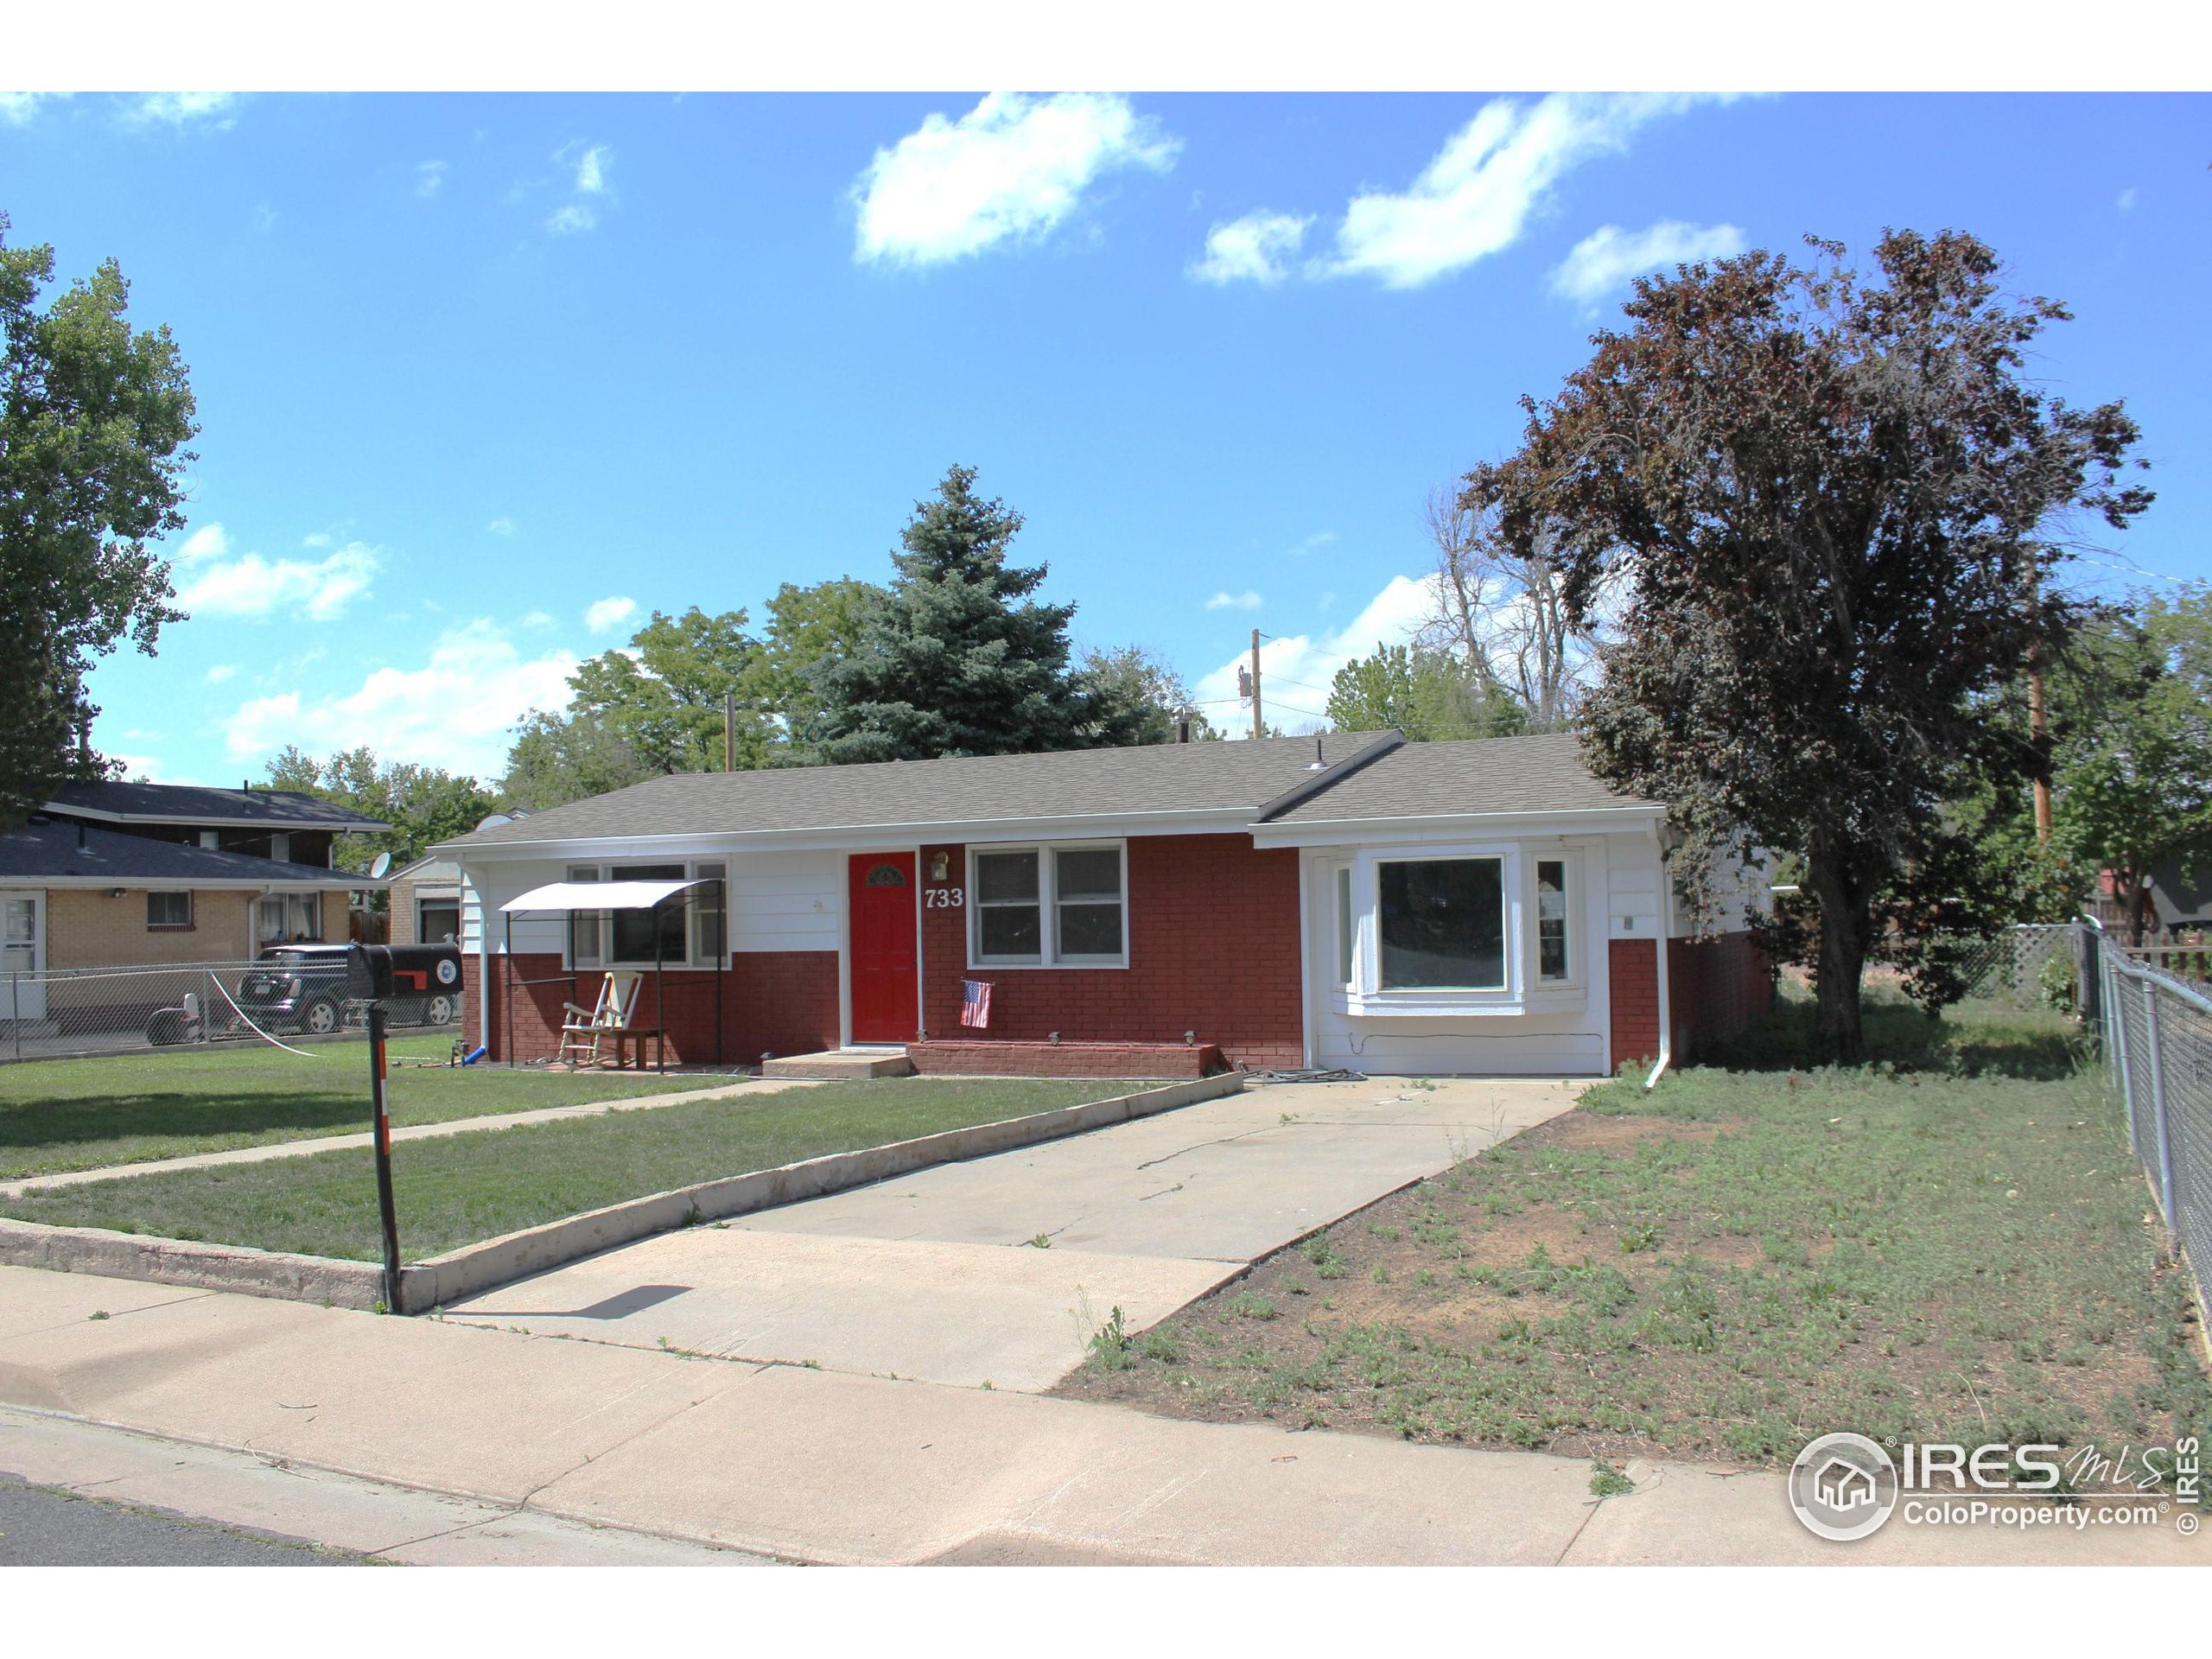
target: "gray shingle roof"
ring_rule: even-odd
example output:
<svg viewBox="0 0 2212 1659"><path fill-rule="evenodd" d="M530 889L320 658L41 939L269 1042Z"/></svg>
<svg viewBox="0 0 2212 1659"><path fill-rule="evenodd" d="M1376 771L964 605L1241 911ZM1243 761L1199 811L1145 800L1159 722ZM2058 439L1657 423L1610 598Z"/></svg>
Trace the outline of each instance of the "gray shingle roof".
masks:
<svg viewBox="0 0 2212 1659"><path fill-rule="evenodd" d="M673 775L543 811L444 844L465 848L604 837L804 831L1217 810L1258 814L1268 803L1315 779L1316 738L1295 737L831 766ZM1332 766L1394 737L1395 734L1332 734L1318 740L1321 759Z"/></svg>
<svg viewBox="0 0 2212 1659"><path fill-rule="evenodd" d="M1408 744L1390 752L1315 796L1269 819L1281 824L1435 816L1653 806L1657 804L1615 791L1590 775L1573 734L1560 734Z"/></svg>
<svg viewBox="0 0 2212 1659"><path fill-rule="evenodd" d="M385 884L338 871L209 849L72 823L35 817L22 828L0 836L0 886L77 879L106 881L120 887L181 889L207 884L251 883L282 887L380 887Z"/></svg>
<svg viewBox="0 0 2212 1659"><path fill-rule="evenodd" d="M390 825L298 791L234 790L200 786L101 781L65 783L54 791L51 804L55 811L97 813L130 821L198 823L252 823L277 830L323 828L362 832L388 829Z"/></svg>

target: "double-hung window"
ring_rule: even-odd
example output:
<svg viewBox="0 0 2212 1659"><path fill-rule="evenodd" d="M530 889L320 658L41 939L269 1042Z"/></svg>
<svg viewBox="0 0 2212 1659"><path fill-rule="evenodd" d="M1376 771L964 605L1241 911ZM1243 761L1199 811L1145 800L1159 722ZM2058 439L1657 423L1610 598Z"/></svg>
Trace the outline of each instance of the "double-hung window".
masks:
<svg viewBox="0 0 2212 1659"><path fill-rule="evenodd" d="M719 861L567 867L564 879L570 882L626 881L704 881L713 884L676 893L651 909L570 912L568 921L569 962L573 968L713 966L725 950L728 929L724 889L728 864Z"/></svg>
<svg viewBox="0 0 2212 1659"><path fill-rule="evenodd" d="M149 930L188 930L194 926L193 896L190 891L150 891L146 894Z"/></svg>
<svg viewBox="0 0 2212 1659"><path fill-rule="evenodd" d="M1122 967L1127 963L1126 868L1122 842L976 849L970 855L970 959L976 966Z"/></svg>

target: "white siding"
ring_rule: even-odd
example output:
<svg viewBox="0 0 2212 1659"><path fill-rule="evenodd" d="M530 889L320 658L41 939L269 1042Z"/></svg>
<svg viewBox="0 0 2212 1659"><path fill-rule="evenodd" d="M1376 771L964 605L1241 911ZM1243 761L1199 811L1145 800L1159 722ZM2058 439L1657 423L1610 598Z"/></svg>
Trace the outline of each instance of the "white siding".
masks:
<svg viewBox="0 0 2212 1659"><path fill-rule="evenodd" d="M1608 937L1611 938L1652 938L1660 935L1662 922L1660 855L1656 842L1647 836L1620 836L1611 839L1607 890Z"/></svg>
<svg viewBox="0 0 2212 1659"><path fill-rule="evenodd" d="M1457 1074L1551 1077L1604 1075L1607 1068L1609 1002L1606 946L1615 861L1636 856L1637 838L1619 836L1527 837L1518 843L1523 861L1571 850L1579 860L1573 912L1578 918L1573 944L1581 963L1573 990L1544 992L1541 1011L1440 1016L1351 1014L1338 992L1335 862L1356 857L1357 847L1310 849L1305 858L1307 1022L1312 1064L1378 1074ZM1643 923L1648 936L1656 920ZM1394 845L1392 853L1417 850Z"/></svg>
<svg viewBox="0 0 2212 1659"><path fill-rule="evenodd" d="M738 952L837 950L840 945L845 856L834 853L787 853L742 856L731 859L732 946Z"/></svg>
<svg viewBox="0 0 2212 1659"><path fill-rule="evenodd" d="M836 853L764 853L728 857L732 950L740 952L839 950L844 857ZM471 951L483 948L487 923L489 951L495 956L505 950L506 920L499 906L532 888L566 879L572 865L618 861L582 857L510 861L472 867L465 872L462 890L463 946ZM517 953L562 953L566 943L564 918L557 914L530 912L513 917L513 948ZM694 853L666 855L669 862L682 857L711 860L721 855L704 849Z"/></svg>

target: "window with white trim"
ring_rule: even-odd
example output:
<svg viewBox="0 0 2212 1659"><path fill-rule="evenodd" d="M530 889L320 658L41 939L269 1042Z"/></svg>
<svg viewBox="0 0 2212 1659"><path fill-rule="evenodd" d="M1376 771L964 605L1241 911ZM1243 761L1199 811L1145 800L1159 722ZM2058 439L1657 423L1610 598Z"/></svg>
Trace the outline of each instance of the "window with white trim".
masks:
<svg viewBox="0 0 2212 1659"><path fill-rule="evenodd" d="M1508 988L1503 860L1493 856L1381 861L1378 866L1379 990L1440 989L1497 991Z"/></svg>
<svg viewBox="0 0 2212 1659"><path fill-rule="evenodd" d="M1572 937L1572 861L1561 857L1535 859L1536 977L1540 984L1565 985L1578 978L1577 950Z"/></svg>
<svg viewBox="0 0 2212 1659"><path fill-rule="evenodd" d="M1334 886L1338 983L1347 988L1355 988L1355 946L1358 916L1355 906L1352 868L1349 863L1337 865L1334 869Z"/></svg>
<svg viewBox="0 0 2212 1659"><path fill-rule="evenodd" d="M974 966L1126 967L1127 963L1126 842L1114 842L970 849L969 881L969 957Z"/></svg>
<svg viewBox="0 0 2212 1659"><path fill-rule="evenodd" d="M572 882L638 880L709 881L716 885L677 893L651 910L571 911L568 923L569 965L576 969L653 967L714 967L726 947L727 925L724 891L728 865L720 860L566 867L564 880Z"/></svg>

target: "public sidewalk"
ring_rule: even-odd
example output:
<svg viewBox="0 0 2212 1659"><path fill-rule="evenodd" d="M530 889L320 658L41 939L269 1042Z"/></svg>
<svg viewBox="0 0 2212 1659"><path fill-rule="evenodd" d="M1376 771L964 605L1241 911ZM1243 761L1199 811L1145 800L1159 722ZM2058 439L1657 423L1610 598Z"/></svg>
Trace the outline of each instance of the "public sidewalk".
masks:
<svg viewBox="0 0 2212 1659"><path fill-rule="evenodd" d="M1414 1446L1380 1438L1165 1420L1107 1405L664 1352L79 1275L0 1268L0 1403L461 1503L454 1537L567 1523L636 1535L641 1551L687 1543L789 1561L833 1563L1599 1564L2206 1563L2212 1547L2164 1528L2137 1531L1887 1529L1858 1545L1828 1545L1806 1533L1788 1512L1778 1474L1633 1464L1634 1495L1593 1500L1586 1462L1532 1454ZM19 1411L0 1413L0 1467L59 1485L97 1479L109 1437ZM147 1502L314 1538L315 1532L217 1508L237 1503L211 1480Z"/></svg>
<svg viewBox="0 0 2212 1659"><path fill-rule="evenodd" d="M490 1115L393 1128L393 1143L533 1125L570 1118L646 1109L816 1086L814 1080L753 1078L714 1087ZM32 1190L48 1190L130 1177L308 1156L333 1151L368 1147L374 1143L372 1132L363 1131L233 1148L221 1151L21 1178L0 1184L0 1198L15 1198Z"/></svg>

